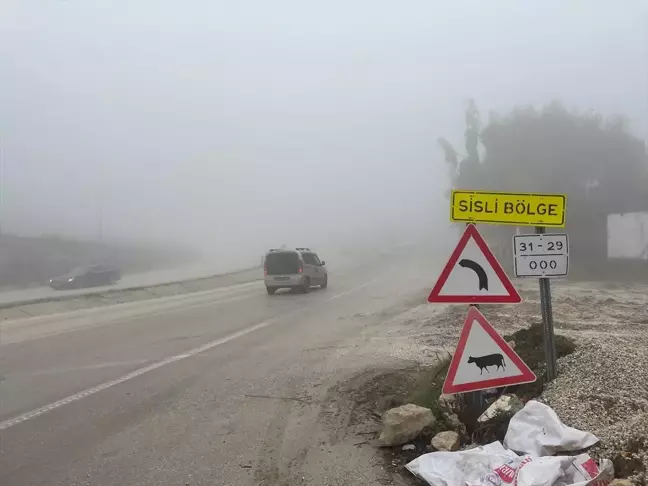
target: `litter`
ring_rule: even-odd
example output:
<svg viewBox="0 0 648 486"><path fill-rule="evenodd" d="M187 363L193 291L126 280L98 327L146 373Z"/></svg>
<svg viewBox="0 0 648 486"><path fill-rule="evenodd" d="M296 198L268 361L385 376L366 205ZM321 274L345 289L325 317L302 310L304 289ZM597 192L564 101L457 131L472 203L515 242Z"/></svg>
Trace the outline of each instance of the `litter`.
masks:
<svg viewBox="0 0 648 486"><path fill-rule="evenodd" d="M612 461L604 458L599 465L587 454L582 454L573 458L573 462L566 470L562 478L556 482L554 486L604 486L610 483L614 478L614 467Z"/></svg>
<svg viewBox="0 0 648 486"><path fill-rule="evenodd" d="M431 485L438 486L464 486L468 484L482 484L477 482L487 474L509 462L518 458L518 454L504 448L500 442L494 442L487 445L463 451L451 452L442 451L425 454L415 459L405 466L408 470Z"/></svg>
<svg viewBox="0 0 648 486"><path fill-rule="evenodd" d="M518 486L605 486L615 477L611 461L603 461L600 468L589 455L569 456L537 457L529 455L519 456L512 451L506 449L498 441L485 446L465 451L453 452L434 452L423 455L407 464L406 468L432 486L496 486L510 484Z"/></svg>
<svg viewBox="0 0 648 486"><path fill-rule="evenodd" d="M497 486L504 485L527 486L606 486L614 477L614 468L611 461L603 460L598 464L587 454L572 456L552 456L557 451L578 451L594 445L598 440L594 435L565 426L551 408L537 401L529 401L510 421L505 439L505 446L498 442L467 450L454 452L434 452L422 455L406 465L408 470L432 486Z"/></svg>
<svg viewBox="0 0 648 486"><path fill-rule="evenodd" d="M597 443L599 439L591 433L581 431L567 426L562 423L552 408L538 401L531 400L526 403L523 409L515 414L510 420L504 442L506 447L519 453L529 454L535 456L549 456L561 451L577 451L585 449Z"/></svg>
<svg viewBox="0 0 648 486"><path fill-rule="evenodd" d="M466 482L469 486L493 486L505 484L513 484L520 486L603 486L613 479L614 473L611 461L607 461L601 469L587 453L575 456L535 457L528 455L521 456L510 463L502 466L486 476L479 482L473 484Z"/></svg>

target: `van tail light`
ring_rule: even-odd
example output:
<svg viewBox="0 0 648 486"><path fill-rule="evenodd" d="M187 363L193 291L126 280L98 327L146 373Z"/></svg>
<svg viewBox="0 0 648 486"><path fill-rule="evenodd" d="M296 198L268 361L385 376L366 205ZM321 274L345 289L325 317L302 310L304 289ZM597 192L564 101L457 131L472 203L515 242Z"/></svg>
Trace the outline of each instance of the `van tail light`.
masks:
<svg viewBox="0 0 648 486"><path fill-rule="evenodd" d="M267 263L264 263L264 275L267 276L268 274Z"/></svg>
<svg viewBox="0 0 648 486"><path fill-rule="evenodd" d="M303 273L303 266L300 265L298 269L298 273L301 274Z"/></svg>

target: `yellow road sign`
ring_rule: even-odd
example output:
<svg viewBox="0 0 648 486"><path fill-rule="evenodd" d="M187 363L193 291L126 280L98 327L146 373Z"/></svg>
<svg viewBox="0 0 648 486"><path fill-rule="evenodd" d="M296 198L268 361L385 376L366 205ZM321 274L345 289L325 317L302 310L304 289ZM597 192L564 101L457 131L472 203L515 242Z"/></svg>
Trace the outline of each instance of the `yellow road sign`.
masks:
<svg viewBox="0 0 648 486"><path fill-rule="evenodd" d="M465 222L527 226L564 227L566 212L566 195L547 194L511 193L484 191L453 190L451 200L451 222Z"/></svg>

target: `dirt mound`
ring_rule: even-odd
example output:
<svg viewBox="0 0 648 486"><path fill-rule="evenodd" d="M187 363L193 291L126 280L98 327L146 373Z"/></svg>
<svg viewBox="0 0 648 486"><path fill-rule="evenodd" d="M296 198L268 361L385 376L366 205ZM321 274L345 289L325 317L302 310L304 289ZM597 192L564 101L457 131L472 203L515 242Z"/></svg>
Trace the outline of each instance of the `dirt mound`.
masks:
<svg viewBox="0 0 648 486"><path fill-rule="evenodd" d="M411 403L432 409L434 413L438 415L438 400L449 363L445 362L436 367L424 368L415 367L397 370L380 370L365 372L334 388L332 392L333 396L345 396L352 411L348 425L358 425L366 421L368 417L376 418L389 409Z"/></svg>
<svg viewBox="0 0 648 486"><path fill-rule="evenodd" d="M546 380L545 375L546 369L544 345L543 328L542 324L535 322L528 328L521 329L512 334L504 336L506 342L515 341L515 351L530 368L531 368L538 378L536 382L524 385L509 387L510 392L514 393L524 401L537 397L542 393ZM573 339L557 334L555 336L557 357L559 358L572 354L576 349L576 345Z"/></svg>
<svg viewBox="0 0 648 486"><path fill-rule="evenodd" d="M404 465L429 450L430 441L437 433L449 429L444 422L438 402L449 361L445 361L437 366L426 368L415 366L395 370L391 369L373 370L363 372L329 390L329 396L343 416L334 421L332 427L345 429L347 434L354 435L358 438L357 445L371 443L378 438L381 428L381 417L383 413L392 408L411 403L431 409L437 420L434 426L425 428L419 436L408 444L414 445L414 449L404 450L400 447L381 447L379 451L384 459L384 467L390 474L399 476L409 484L422 484L404 469Z"/></svg>

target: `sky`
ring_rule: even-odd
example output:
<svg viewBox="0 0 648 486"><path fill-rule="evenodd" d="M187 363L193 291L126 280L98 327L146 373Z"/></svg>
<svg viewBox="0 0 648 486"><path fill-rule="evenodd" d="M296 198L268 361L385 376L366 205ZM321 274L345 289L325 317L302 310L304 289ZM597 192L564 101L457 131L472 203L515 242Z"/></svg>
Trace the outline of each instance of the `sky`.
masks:
<svg viewBox="0 0 648 486"><path fill-rule="evenodd" d="M0 144L4 166L4 191L0 219L4 231L27 235L54 234L76 237L179 243L223 255L232 249L249 252L284 243L317 245L346 240L415 238L419 231L435 234L448 228L448 173L436 140L443 135L463 150L463 113L471 96L483 114L508 111L517 104L542 104L560 98L567 106L627 116L632 131L642 138L648 137L648 3L642 0L608 0L388 1L186 0L3 0L0 4Z"/></svg>

